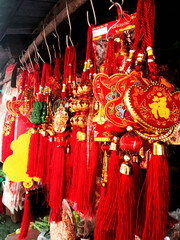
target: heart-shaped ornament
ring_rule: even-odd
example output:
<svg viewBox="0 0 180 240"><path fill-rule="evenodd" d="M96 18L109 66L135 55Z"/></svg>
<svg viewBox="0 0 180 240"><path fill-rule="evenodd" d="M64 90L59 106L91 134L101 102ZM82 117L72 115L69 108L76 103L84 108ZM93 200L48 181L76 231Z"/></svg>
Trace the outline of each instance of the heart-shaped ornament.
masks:
<svg viewBox="0 0 180 240"><path fill-rule="evenodd" d="M135 85L142 86L142 88L144 88L148 86L149 82L146 78L142 78L142 73L133 71L133 72L118 81L115 86L115 91L119 93L119 97L110 101L107 102L105 106L105 115L108 120L114 124L119 127L135 126L137 125L134 121L134 120L130 115L126 106L124 103L124 99L125 93L129 86Z"/></svg>
<svg viewBox="0 0 180 240"><path fill-rule="evenodd" d="M100 73L96 75L93 81L93 90L95 98L96 98L104 107L107 102L117 98L120 95L116 92L115 88L115 84L120 80L127 76L126 74L121 73L117 73L113 75L110 77L107 75L103 73Z"/></svg>
<svg viewBox="0 0 180 240"><path fill-rule="evenodd" d="M126 92L124 100L125 100L125 104L129 112L134 120L145 127L154 132L157 131L166 131L171 128L177 125L180 121L180 92L175 92L171 93L164 85L155 83L144 89L139 86L131 86Z"/></svg>

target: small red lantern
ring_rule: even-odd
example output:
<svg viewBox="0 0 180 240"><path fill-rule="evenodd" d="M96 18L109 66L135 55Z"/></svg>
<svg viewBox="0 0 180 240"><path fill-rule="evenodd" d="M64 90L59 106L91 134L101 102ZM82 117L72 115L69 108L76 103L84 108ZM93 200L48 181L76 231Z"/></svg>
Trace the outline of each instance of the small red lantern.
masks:
<svg viewBox="0 0 180 240"><path fill-rule="evenodd" d="M140 148L141 148L143 143L141 137L137 135L132 131L130 132L128 132L123 135L120 140L120 148L127 153L135 153L139 152Z"/></svg>

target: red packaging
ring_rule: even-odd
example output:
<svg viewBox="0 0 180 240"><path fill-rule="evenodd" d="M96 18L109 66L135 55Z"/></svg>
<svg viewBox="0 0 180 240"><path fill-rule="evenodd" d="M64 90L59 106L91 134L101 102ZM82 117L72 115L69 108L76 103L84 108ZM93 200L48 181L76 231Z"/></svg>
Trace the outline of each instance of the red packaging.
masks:
<svg viewBox="0 0 180 240"><path fill-rule="evenodd" d="M112 27L116 22L116 20L93 28L93 43L94 51L96 51L96 53L97 73L102 72L103 72L103 64L105 59L107 46L107 38L108 38L113 37L115 40L115 52L116 62L118 67L118 71L121 72L128 56L129 51L134 41L134 37L135 23L136 14L135 13L133 14L124 16L120 21L118 24L113 27ZM106 39L107 32L109 34Z"/></svg>

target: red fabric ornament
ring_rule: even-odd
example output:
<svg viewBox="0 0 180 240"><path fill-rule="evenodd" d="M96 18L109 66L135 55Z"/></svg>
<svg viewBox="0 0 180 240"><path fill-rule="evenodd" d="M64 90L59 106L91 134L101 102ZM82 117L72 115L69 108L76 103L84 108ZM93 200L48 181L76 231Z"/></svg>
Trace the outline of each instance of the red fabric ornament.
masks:
<svg viewBox="0 0 180 240"><path fill-rule="evenodd" d="M158 83L149 85L146 89L144 89L138 86L134 86L130 87L126 93L127 95L125 99L125 103L130 114L134 117L137 122L141 124L147 128L153 129L159 131L163 131L167 130L180 122L180 116L179 112L180 106L180 92L175 92L172 94L165 86Z"/></svg>
<svg viewBox="0 0 180 240"><path fill-rule="evenodd" d="M121 128L115 125L109 121L106 121L105 128L106 131L109 132L114 135L114 136L119 134L120 133L124 132L125 130L125 128Z"/></svg>
<svg viewBox="0 0 180 240"><path fill-rule="evenodd" d="M153 153L149 162L144 188L145 193L143 201L145 201L145 215L143 231L141 235L142 240L150 239L148 240L159 240L164 239L166 229L165 227L168 222L168 214L170 198L169 195L169 175L168 164L167 159L164 152L164 146L159 143L153 143Z"/></svg>
<svg viewBox="0 0 180 240"><path fill-rule="evenodd" d="M31 218L30 203L29 198L29 194L27 193L25 194L24 209L23 218L21 224L21 229L20 233L18 237L18 240L22 240L26 238L27 237L30 224Z"/></svg>

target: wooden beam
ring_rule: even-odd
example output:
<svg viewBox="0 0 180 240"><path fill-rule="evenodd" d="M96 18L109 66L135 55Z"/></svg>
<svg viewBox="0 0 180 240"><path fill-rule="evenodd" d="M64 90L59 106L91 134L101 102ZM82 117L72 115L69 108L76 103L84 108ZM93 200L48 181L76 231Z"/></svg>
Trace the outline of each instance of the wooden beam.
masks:
<svg viewBox="0 0 180 240"><path fill-rule="evenodd" d="M78 8L85 4L88 0L72 0L68 5L69 13L70 15L74 13ZM56 26L57 26L64 21L67 17L66 7L64 7L56 16ZM23 55L21 59L22 63L24 63L28 58L28 53L31 55L34 51L34 45L35 44L31 43L24 55ZM45 28L45 33L46 37L55 30L54 18L53 20L49 22L49 23ZM36 46L38 46L44 41L44 37L43 32L40 32L35 41Z"/></svg>

